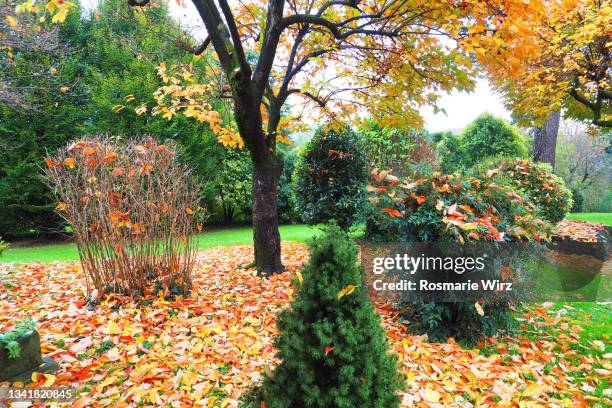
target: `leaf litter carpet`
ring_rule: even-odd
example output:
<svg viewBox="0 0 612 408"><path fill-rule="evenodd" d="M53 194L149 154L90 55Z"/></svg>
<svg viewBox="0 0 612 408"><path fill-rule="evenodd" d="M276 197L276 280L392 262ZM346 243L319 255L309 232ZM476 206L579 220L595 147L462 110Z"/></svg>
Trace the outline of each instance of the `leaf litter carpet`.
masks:
<svg viewBox="0 0 612 408"><path fill-rule="evenodd" d="M75 386L80 394L74 403L62 405L75 407L172 406L237 407L242 393L276 364L272 342L276 333L275 316L290 301L295 273L307 259L307 247L296 243L283 243L283 261L288 269L287 273L263 279L238 266L251 262L252 246L237 246L208 249L200 253L193 275L194 287L190 298L169 301L159 298L137 304L113 295L93 308L87 308L84 277L78 263L22 264L0 264L0 328L9 329L12 321L31 316L39 323L43 353L54 358L62 367L55 375L33 374L34 386ZM546 407L611 406L609 382L612 355L607 344L598 340L582 346L579 336L584 329L568 317L572 308L555 308L550 304L529 307L519 317L522 327L519 336L489 340L486 345L489 351L464 349L450 340L446 343L428 343L425 336L413 336L389 305L377 304L392 347L399 357L400 368L406 377L406 387L402 395L402 406L435 407Z"/></svg>

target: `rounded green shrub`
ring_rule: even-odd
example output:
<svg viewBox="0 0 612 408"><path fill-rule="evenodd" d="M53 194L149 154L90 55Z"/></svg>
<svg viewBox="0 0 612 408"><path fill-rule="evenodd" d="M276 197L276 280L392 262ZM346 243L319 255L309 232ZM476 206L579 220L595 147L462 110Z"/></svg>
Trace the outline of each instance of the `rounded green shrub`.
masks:
<svg viewBox="0 0 612 408"><path fill-rule="evenodd" d="M445 173L451 173L459 171L462 171L465 165L469 160L462 146L461 139L448 132L442 132L434 135L435 141L436 139L435 148L440 161L440 170Z"/></svg>
<svg viewBox="0 0 612 408"><path fill-rule="evenodd" d="M372 183L367 190L371 192L370 201L386 219L379 217L371 219L382 223L378 227L389 241L412 242L458 242L463 244L478 242L492 242L491 247L497 242L538 242L547 240L550 233L550 224L540 219L540 211L526 194L510 185L480 178L436 173L429 175L422 174L412 178L398 178L384 171L380 172L373 170ZM515 326L510 302L488 301L480 305L485 313L480 313L473 302L451 302L416 300L412 302L397 302L403 316L418 333L427 333L432 341L445 341L451 337L461 344L471 346L484 337L510 332Z"/></svg>
<svg viewBox="0 0 612 408"><path fill-rule="evenodd" d="M535 163L530 160L519 158L510 159L502 158L489 163L486 170L481 170L482 176L491 178L497 181L503 181L530 196L534 204L540 207L544 218L553 223L561 221L569 212L573 204L572 193L565 185L564 181L553 173L551 166L547 163Z"/></svg>
<svg viewBox="0 0 612 408"><path fill-rule="evenodd" d="M466 167L471 166L488 158L500 156L517 157L525 157L527 154L527 149L525 141L519 132L518 129L501 119L496 118L489 114L485 113L476 118L463 132L460 139L461 145L461 149L464 153L464 158Z"/></svg>
<svg viewBox="0 0 612 408"><path fill-rule="evenodd" d="M540 219L540 212L527 194L506 183L496 183L480 178L455 175L443 175L439 173L399 179L385 171L372 170L372 184L367 187L371 194L369 201L381 212L388 216L378 220L384 222L378 229L385 232L388 239L406 242L467 241L540 241L546 239L550 226Z"/></svg>
<svg viewBox="0 0 612 408"><path fill-rule="evenodd" d="M397 358L390 351L385 332L381 325L380 318L361 283L361 270L357 262L357 248L337 226L329 226L322 237L315 239L311 244L309 262L295 282L297 289L291 305L280 314L277 323L280 335L274 340L280 362L273 372L265 375L263 383L248 394L243 402L244 406L258 408L318 407L322 408L359 407L386 408L398 407L400 402L397 393L402 386L402 381L398 373Z"/></svg>
<svg viewBox="0 0 612 408"><path fill-rule="evenodd" d="M311 224L324 223L334 220L342 229L348 229L358 218L365 204L365 182L367 178L367 161L357 134L347 127L338 128L322 127L317 130L315 135L311 141L307 143L297 163L293 176L294 189L298 210L304 222Z"/></svg>

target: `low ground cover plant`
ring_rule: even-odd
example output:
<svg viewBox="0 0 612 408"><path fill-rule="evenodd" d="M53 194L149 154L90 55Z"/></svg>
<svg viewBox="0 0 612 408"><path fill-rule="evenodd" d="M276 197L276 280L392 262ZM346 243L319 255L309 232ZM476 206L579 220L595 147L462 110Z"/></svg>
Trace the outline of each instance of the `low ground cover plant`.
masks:
<svg viewBox="0 0 612 408"><path fill-rule="evenodd" d="M83 268L86 272L88 287L93 286L98 295L108 292L116 292L134 296L163 291L165 295L186 293L191 286L190 274L194 261L195 246L194 233L201 228L199 220L203 212L199 207L199 186L191 176L191 170L177 162L173 146L158 143L153 137L129 143L105 137L95 137L72 143L46 159L46 179L58 198L57 210L72 228Z"/></svg>
<svg viewBox="0 0 612 408"><path fill-rule="evenodd" d="M37 323L30 317L23 320L15 322L11 325L14 326L9 330L0 334L0 348L4 348L7 351L9 358L15 359L20 357L21 353L21 349L18 341L29 334L37 328Z"/></svg>

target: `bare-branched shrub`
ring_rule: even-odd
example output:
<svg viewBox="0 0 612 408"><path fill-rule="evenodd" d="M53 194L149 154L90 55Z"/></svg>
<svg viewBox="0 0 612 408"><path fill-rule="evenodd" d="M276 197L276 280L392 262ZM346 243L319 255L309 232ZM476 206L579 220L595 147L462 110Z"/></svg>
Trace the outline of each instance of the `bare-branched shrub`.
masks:
<svg viewBox="0 0 612 408"><path fill-rule="evenodd" d="M190 170L177 162L172 145L158 144L153 137L130 143L119 142L106 137L95 137L76 142L62 149L54 156L46 158L46 179L57 195L59 202L56 208L72 228L77 244L82 265L86 274L88 291L92 285L100 295L111 292L136 296L157 293L160 289L167 295L187 293L191 286L190 273L193 267L196 244L194 233L201 228L202 211L199 207L199 185L195 182Z"/></svg>

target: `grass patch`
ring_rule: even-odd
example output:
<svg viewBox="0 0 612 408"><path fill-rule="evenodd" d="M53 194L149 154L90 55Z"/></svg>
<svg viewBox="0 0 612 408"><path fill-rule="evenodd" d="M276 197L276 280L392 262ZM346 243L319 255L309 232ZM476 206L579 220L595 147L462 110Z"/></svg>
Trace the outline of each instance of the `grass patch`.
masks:
<svg viewBox="0 0 612 408"><path fill-rule="evenodd" d="M78 252L74 243L56 243L58 244L36 245L10 248L6 251L1 259L2 262L14 262L18 263L33 262L45 262L78 260ZM199 249L221 246L252 243L252 227L235 227L220 229L216 229L197 235ZM285 225L280 226L281 239L287 241L294 241L305 242L309 240L320 233L320 228L315 226L313 227L301 224Z"/></svg>
<svg viewBox="0 0 612 408"><path fill-rule="evenodd" d="M604 354L604 351L593 349L592 341L598 340L603 341L605 348L605 352L612 352L612 343L609 342L612 338L612 326L610 323L610 314L612 311L612 304L608 303L586 302L559 302L555 304L556 310L564 308L568 311L571 321L586 330L580 334L581 344L585 344L586 347L593 350L596 354Z"/></svg>
<svg viewBox="0 0 612 408"><path fill-rule="evenodd" d="M612 225L612 213L570 213L566 218L571 220L575 220L586 221L596 223L601 223L609 225Z"/></svg>

